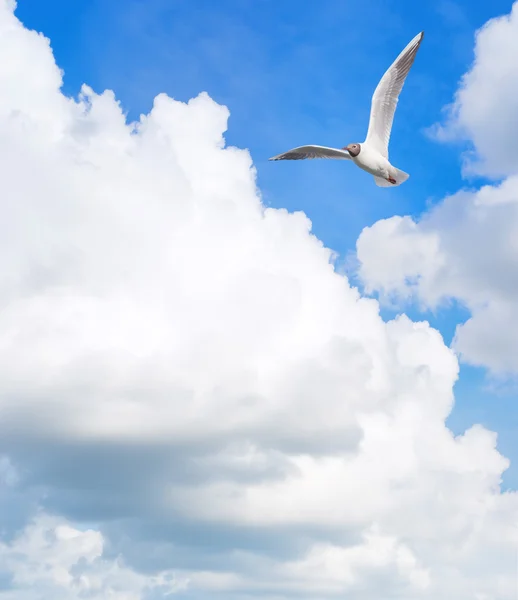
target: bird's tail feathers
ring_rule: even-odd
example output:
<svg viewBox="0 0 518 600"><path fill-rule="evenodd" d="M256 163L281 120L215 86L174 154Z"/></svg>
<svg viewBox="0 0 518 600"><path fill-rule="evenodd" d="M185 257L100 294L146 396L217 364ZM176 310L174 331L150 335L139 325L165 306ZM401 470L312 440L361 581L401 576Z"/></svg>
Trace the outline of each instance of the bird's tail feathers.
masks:
<svg viewBox="0 0 518 600"><path fill-rule="evenodd" d="M401 184L408 180L410 176L409 174L403 171L396 168L394 168L394 172L393 176L395 180L396 178L396 186Z"/></svg>
<svg viewBox="0 0 518 600"><path fill-rule="evenodd" d="M372 176L374 177L375 184L379 187L393 187L393 184L392 184L387 180L381 177L376 176Z"/></svg>
<svg viewBox="0 0 518 600"><path fill-rule="evenodd" d="M375 183L379 187L396 187L400 185L406 181L410 176L409 174L405 172L394 167L392 167L391 172L391 177L397 182L392 183L385 179L381 177L374 176Z"/></svg>

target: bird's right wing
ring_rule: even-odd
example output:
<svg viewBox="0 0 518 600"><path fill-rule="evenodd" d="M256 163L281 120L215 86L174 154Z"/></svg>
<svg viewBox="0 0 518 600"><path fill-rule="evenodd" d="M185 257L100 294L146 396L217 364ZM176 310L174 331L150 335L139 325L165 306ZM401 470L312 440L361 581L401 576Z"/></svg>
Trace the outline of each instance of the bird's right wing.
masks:
<svg viewBox="0 0 518 600"><path fill-rule="evenodd" d="M421 32L410 41L381 79L374 93L372 100L369 127L365 142L376 150L386 158L388 158L388 146L395 112L399 96L425 33Z"/></svg>
<svg viewBox="0 0 518 600"><path fill-rule="evenodd" d="M320 158L335 159L350 160L351 158L349 152L345 150L315 145L308 145L304 146L298 147L281 154L270 158L271 161L284 160L295 160Z"/></svg>

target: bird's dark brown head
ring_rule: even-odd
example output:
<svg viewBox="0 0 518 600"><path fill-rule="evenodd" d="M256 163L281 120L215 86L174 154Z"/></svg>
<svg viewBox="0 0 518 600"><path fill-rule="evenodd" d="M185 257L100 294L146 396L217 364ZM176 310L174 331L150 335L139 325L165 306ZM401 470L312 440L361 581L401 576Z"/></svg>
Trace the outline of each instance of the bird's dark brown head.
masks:
<svg viewBox="0 0 518 600"><path fill-rule="evenodd" d="M353 158L358 156L361 151L361 145L358 143L354 143L342 148L345 150L349 152L349 153Z"/></svg>

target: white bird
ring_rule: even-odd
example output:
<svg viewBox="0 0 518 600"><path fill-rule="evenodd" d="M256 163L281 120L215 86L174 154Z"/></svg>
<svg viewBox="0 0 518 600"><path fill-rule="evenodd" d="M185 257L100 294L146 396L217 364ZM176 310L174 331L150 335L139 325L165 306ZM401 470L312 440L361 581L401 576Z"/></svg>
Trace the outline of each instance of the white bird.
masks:
<svg viewBox="0 0 518 600"><path fill-rule="evenodd" d="M339 149L315 145L300 146L268 160L295 160L321 158L351 160L359 167L373 175L376 185L383 187L388 187L400 185L409 178L409 174L394 167L389 161L388 147L395 112L399 96L425 33L423 31L413 38L385 73L379 83L372 97L369 126L366 138L363 143L353 143Z"/></svg>

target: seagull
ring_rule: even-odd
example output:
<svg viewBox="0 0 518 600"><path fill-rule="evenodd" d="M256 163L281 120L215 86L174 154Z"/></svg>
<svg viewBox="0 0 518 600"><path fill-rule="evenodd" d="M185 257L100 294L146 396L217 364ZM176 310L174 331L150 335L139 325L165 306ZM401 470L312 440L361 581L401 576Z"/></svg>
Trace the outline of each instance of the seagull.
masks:
<svg viewBox="0 0 518 600"><path fill-rule="evenodd" d="M399 96L423 38L425 32L420 32L408 44L385 73L379 83L372 97L369 126L366 138L363 143L352 143L341 149L315 145L301 146L269 159L273 161L282 160L294 160L319 158L351 160L359 167L373 176L376 184L380 187L390 187L400 185L409 178L409 174L393 166L389 161L388 148L393 120Z"/></svg>

